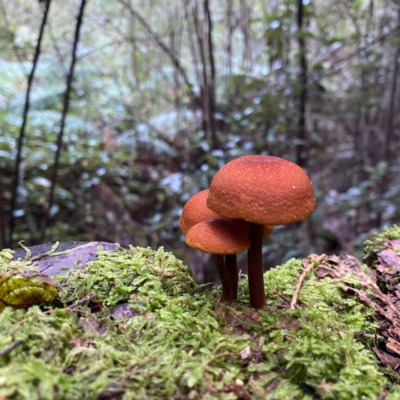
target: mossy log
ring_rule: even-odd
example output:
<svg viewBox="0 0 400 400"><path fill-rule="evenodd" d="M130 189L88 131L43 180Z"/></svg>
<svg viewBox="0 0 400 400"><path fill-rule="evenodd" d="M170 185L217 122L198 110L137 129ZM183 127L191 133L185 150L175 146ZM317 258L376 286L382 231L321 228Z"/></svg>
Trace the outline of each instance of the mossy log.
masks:
<svg viewBox="0 0 400 400"><path fill-rule="evenodd" d="M369 249L375 260L374 272L352 256L311 256L304 260L292 260L265 273L266 307L258 312L248 307L249 295L246 275L239 280L239 301L228 304L219 302L220 288L209 290L195 282L188 267L169 252L136 247L108 249L100 246L94 260L63 270L52 278L58 288L58 296L52 303L21 309L6 306L0 316L0 399L74 399L79 398L108 399L400 399L397 368L391 361L396 360L396 337L397 315L393 308L395 292L376 284L374 275L389 272L378 253L384 250L388 240L383 240L376 253L372 254L373 237ZM34 262L15 261L12 251L0 251L0 269L3 273L23 269L35 268ZM32 252L30 259L41 255Z"/></svg>

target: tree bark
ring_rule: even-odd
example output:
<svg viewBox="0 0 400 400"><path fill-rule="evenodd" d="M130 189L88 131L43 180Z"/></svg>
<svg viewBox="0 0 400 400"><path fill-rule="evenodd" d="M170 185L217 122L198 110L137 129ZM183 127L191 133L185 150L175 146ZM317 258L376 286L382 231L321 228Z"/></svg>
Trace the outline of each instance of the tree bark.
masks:
<svg viewBox="0 0 400 400"><path fill-rule="evenodd" d="M392 148L394 141L394 119L396 104L396 97L398 80L400 52L400 34L397 32L396 39L395 48L393 60L393 72L390 93L388 112L387 118L385 143L383 159L389 164L392 156ZM400 25L400 7L399 5L397 20L397 24Z"/></svg>
<svg viewBox="0 0 400 400"><path fill-rule="evenodd" d="M44 240L49 216L54 200L54 195L58 172L61 150L66 119L68 113L74 73L75 66L77 57L76 53L83 21L83 16L86 3L86 0L82 0L78 14L76 23L73 47L72 52L72 57L69 71L67 76L66 89L64 96L63 108L61 118L60 128L57 139L57 149L55 155L51 180L51 184L48 205L44 216L41 222L41 227L42 241Z"/></svg>
<svg viewBox="0 0 400 400"><path fill-rule="evenodd" d="M297 0L297 36L299 51L299 75L298 79L300 88L298 98L298 131L296 147L296 163L303 168L305 168L307 164L307 147L306 116L307 88L307 70L306 47L305 40L302 33L304 22L304 9L303 0Z"/></svg>
<svg viewBox="0 0 400 400"><path fill-rule="evenodd" d="M20 167L22 159L22 154L25 135L25 131L30 105L30 94L36 69L41 51L41 46L45 27L47 22L47 18L49 13L51 0L46 0L44 7L44 12L40 29L31 71L28 78L28 83L23 114L23 119L17 143L17 153L14 172L11 203L10 208L10 222L8 246L12 247L14 229L15 227L15 219L14 212L17 204L18 192L20 181Z"/></svg>

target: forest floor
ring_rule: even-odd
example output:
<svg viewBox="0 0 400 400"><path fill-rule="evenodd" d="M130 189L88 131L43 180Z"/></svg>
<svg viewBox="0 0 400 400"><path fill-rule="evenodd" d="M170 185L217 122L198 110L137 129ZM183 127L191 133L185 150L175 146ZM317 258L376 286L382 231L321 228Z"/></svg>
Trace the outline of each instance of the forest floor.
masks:
<svg viewBox="0 0 400 400"><path fill-rule="evenodd" d="M168 252L136 247L107 250L99 248L96 260L87 263L84 269L72 268L64 274L50 278L37 275L35 260L13 260L13 252L7 249L0 252L0 361L0 400L17 399L317 399L399 399L400 393L398 370L400 366L400 309L396 304L400 297L400 290L398 269L400 265L400 228L395 226L369 239L365 244L366 265L350 255L338 256L311 255L304 260L292 260L265 273L264 278L267 306L258 312L248 306L247 276L241 276L239 287L239 301L228 304L219 302L220 287L196 284L187 265ZM7 306L12 300L37 297L39 292L46 295L49 303L22 309Z"/></svg>

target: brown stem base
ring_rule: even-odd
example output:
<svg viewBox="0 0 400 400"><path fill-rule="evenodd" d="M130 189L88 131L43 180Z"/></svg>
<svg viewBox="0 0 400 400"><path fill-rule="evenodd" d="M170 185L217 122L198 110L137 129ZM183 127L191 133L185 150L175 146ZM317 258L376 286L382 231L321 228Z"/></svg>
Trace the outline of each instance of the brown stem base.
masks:
<svg viewBox="0 0 400 400"><path fill-rule="evenodd" d="M238 277L239 279L238 273L237 258L236 254L228 254L226 255L225 256L225 261L231 284L232 289L232 293L231 296L233 301L236 301L238 296Z"/></svg>
<svg viewBox="0 0 400 400"><path fill-rule="evenodd" d="M220 300L222 302L227 302L232 301L232 286L229 274L225 263L224 256L219 254L214 254L213 257L221 282L222 286L222 296Z"/></svg>
<svg viewBox="0 0 400 400"><path fill-rule="evenodd" d="M250 230L249 237L251 245L248 251L248 276L250 299L250 305L256 309L260 309L266 306L263 276L262 257L262 251L263 233L264 229L263 225L252 223L250 226Z"/></svg>

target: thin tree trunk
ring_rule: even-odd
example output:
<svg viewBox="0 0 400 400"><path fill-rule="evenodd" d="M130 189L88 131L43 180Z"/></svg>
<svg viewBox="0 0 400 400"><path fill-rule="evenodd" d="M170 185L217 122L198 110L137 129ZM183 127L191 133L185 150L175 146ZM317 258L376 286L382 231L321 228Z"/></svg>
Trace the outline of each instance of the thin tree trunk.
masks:
<svg viewBox="0 0 400 400"><path fill-rule="evenodd" d="M227 31L226 36L227 34L226 44L227 42L226 49L226 87L229 87L232 81L232 74L233 68L232 61L232 42L234 30L233 19L233 0L228 0L226 3L227 7L226 12L226 23ZM232 96L228 96L228 106L231 110L232 102Z"/></svg>
<svg viewBox="0 0 400 400"><path fill-rule="evenodd" d="M209 90L208 88L209 101L208 102L209 108L211 135L213 144L213 148L221 147L217 136L215 118L215 113L216 103L215 94L216 72L214 56L213 35L213 26L209 4L209 0L204 0L204 10L205 18L207 22L207 36L208 54L208 58L210 67L209 82L208 80Z"/></svg>
<svg viewBox="0 0 400 400"><path fill-rule="evenodd" d="M385 143L383 159L389 164L391 160L392 154L392 149L394 141L394 119L396 103L395 98L396 100L397 87L398 81L400 50L400 35L397 33L397 40L395 44L396 48L395 49L393 61L393 71L390 94L389 104L387 118ZM397 24L400 25L400 7L399 5L397 21Z"/></svg>
<svg viewBox="0 0 400 400"><path fill-rule="evenodd" d="M304 11L303 0L297 0L297 36L299 51L299 78L298 78L300 89L298 99L298 142L296 145L296 161L299 166L305 168L307 164L307 147L306 116L307 88L307 70L306 47L305 40L302 33L304 22Z"/></svg>
<svg viewBox="0 0 400 400"><path fill-rule="evenodd" d="M12 194L10 210L10 218L9 241L8 246L12 247L14 229L15 227L15 216L14 214L17 202L18 192L20 181L20 167L22 159L22 154L25 135L25 130L27 122L30 105L30 94L37 65L41 51L41 45L49 11L51 0L46 0L44 7L44 12L39 33L39 34L31 71L28 78L28 83L23 114L23 119L17 143L17 153L14 172Z"/></svg>
<svg viewBox="0 0 400 400"><path fill-rule="evenodd" d="M174 53L165 43L162 39L157 33L149 24L141 14L133 7L131 3L126 0L118 0L124 7L128 9L131 15L135 17L146 31L155 41L158 45L170 59L175 68L178 70L181 76L185 83L187 89L192 99L196 97L189 79L184 68L178 58Z"/></svg>
<svg viewBox="0 0 400 400"><path fill-rule="evenodd" d="M198 55L196 51L196 46L193 37L191 28L193 24L187 24L188 28L188 35L189 45L192 57L192 60L195 71L196 78L199 86L200 86L201 82L201 75ZM189 7L189 0L185 0L185 21L189 21L191 13ZM193 100L196 101L195 97ZM200 105L198 104L196 103L196 105Z"/></svg>
<svg viewBox="0 0 400 400"><path fill-rule="evenodd" d="M193 8L193 17L194 25L196 29L197 39L200 57L202 75L200 85L201 91L200 96L203 124L203 128L206 134L211 140L213 149L219 148L220 146L216 133L214 120L213 97L212 93L213 89L213 72L215 76L215 67L213 67L213 62L210 58L210 52L212 49L207 52L206 49L206 42L204 32L204 26L200 23L198 3ZM210 27L207 28L207 44L211 42L210 36L213 32L210 32ZM204 20L206 17L204 14Z"/></svg>
<svg viewBox="0 0 400 400"><path fill-rule="evenodd" d="M393 60L393 72L390 93L386 124L386 132L383 159L387 164L387 168L389 169L392 159L396 157L394 149L395 137L394 122L394 118L396 111L396 97L398 80L400 56L400 34L397 32L396 38L394 55ZM385 193L390 184L390 175L386 179L382 179L378 188L380 197ZM376 215L375 227L379 228L382 224L382 210L379 210ZM397 24L400 25L400 6L398 7Z"/></svg>
<svg viewBox="0 0 400 400"><path fill-rule="evenodd" d="M63 140L63 137L66 119L69 108L70 100L70 95L72 90L72 86L75 66L77 57L76 54L83 20L83 16L86 3L86 0L82 0L77 18L77 23L76 23L71 63L69 71L67 76L66 89L64 96L63 108L61 118L60 128L57 139L57 149L55 155L52 175L48 206L45 214L41 222L41 227L42 241L45 237L48 220L54 200L55 186L56 186L59 166L59 162Z"/></svg>

